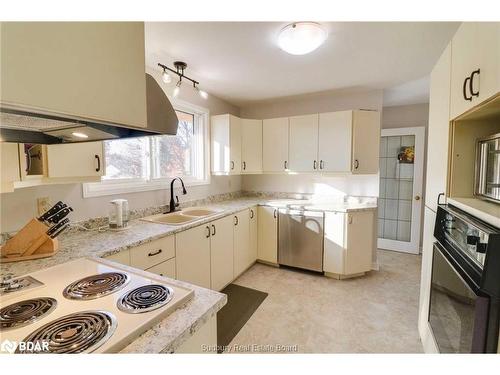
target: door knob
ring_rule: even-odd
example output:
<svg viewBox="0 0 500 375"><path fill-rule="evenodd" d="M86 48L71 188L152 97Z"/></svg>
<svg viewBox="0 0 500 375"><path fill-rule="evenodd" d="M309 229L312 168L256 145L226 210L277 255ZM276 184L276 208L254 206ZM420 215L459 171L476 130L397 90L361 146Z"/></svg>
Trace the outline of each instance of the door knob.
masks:
<svg viewBox="0 0 500 375"><path fill-rule="evenodd" d="M416 195L415 198L415 200L419 201L421 197L418 195Z"/></svg>

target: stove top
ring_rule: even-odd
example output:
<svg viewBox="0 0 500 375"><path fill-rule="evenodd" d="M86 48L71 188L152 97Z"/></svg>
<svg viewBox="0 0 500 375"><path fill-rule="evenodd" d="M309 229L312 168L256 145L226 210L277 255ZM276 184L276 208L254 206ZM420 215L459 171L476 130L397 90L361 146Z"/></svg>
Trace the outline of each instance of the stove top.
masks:
<svg viewBox="0 0 500 375"><path fill-rule="evenodd" d="M54 298L43 297L37 298L19 301L5 307L0 310L0 331L2 331L22 327L28 325L37 321L51 313L57 307L57 302Z"/></svg>
<svg viewBox="0 0 500 375"><path fill-rule="evenodd" d="M168 283L164 278L103 259L89 258L82 258L29 274L41 282L39 286L2 295L0 299L1 342L7 340L16 343L16 353L52 352L57 353L107 353L118 352L162 319L189 300L194 294L193 290Z"/></svg>
<svg viewBox="0 0 500 375"><path fill-rule="evenodd" d="M117 306L121 311L129 313L143 313L155 310L167 304L173 297L174 292L171 288L156 284L146 285L132 290L121 297L117 302Z"/></svg>
<svg viewBox="0 0 500 375"><path fill-rule="evenodd" d="M98 274L86 277L76 281L66 287L63 292L64 297L69 299L86 300L98 298L102 297L115 292L123 288L128 283L129 278L125 273L117 272L108 272L106 273Z"/></svg>
<svg viewBox="0 0 500 375"><path fill-rule="evenodd" d="M85 311L67 315L52 321L39 328L24 339L23 342L43 342L48 343L45 350L37 351L32 347L22 350L18 347L15 353L28 354L51 353L61 354L68 353L91 353L104 344L112 335L115 331L117 326L116 318L110 313L105 311Z"/></svg>

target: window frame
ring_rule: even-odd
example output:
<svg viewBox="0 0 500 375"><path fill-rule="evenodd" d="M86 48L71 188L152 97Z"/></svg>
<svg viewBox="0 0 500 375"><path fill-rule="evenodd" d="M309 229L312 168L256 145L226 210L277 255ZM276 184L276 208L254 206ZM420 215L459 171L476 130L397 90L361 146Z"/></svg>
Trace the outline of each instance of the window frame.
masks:
<svg viewBox="0 0 500 375"><path fill-rule="evenodd" d="M149 162L150 164L150 174L149 178L135 178L103 180L99 182L85 183L82 184L82 193L84 198L87 198L128 193L162 190L167 188L171 178L157 178L153 176L153 169L154 165L153 154L153 150L150 150ZM210 162L209 119L209 109L180 100L169 98L175 110L195 114L196 121L201 121L202 123L198 125L202 134L202 149L203 160L201 161L202 171L203 178L193 178L190 176L185 178L181 176L186 186L197 186L210 184Z"/></svg>

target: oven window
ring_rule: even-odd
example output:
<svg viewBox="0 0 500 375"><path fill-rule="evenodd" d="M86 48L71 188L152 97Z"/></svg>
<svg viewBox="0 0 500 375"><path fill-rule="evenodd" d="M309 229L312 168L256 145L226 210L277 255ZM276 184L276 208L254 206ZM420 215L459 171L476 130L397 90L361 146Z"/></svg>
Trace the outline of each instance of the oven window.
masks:
<svg viewBox="0 0 500 375"><path fill-rule="evenodd" d="M429 320L434 337L441 353L470 353L471 351L474 328L474 313L477 296L468 286L456 272L435 245L433 253L433 260L431 290Z"/></svg>

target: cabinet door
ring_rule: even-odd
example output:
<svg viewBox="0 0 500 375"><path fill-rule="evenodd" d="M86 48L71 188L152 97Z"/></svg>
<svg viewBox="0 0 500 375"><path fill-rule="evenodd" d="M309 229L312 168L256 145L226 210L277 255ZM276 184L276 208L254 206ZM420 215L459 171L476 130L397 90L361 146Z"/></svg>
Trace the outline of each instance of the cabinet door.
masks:
<svg viewBox="0 0 500 375"><path fill-rule="evenodd" d="M374 249L374 244L375 222L374 218L375 210L366 211L352 212L347 214L346 234L346 246L347 250L346 255L344 272L348 275L370 271L372 263L372 257Z"/></svg>
<svg viewBox="0 0 500 375"><path fill-rule="evenodd" d="M241 119L241 131L242 153L242 174L261 173L262 171L262 120Z"/></svg>
<svg viewBox="0 0 500 375"><path fill-rule="evenodd" d="M244 271L251 265L250 244L250 217L249 210L243 210L234 215L234 278L238 277Z"/></svg>
<svg viewBox="0 0 500 375"><path fill-rule="evenodd" d="M489 22L463 22L452 39L451 95L450 112L450 119L455 118L498 92L499 68L498 70L500 44L498 28L499 23ZM478 70L480 71L471 77L472 73ZM477 92L477 96L471 94Z"/></svg>
<svg viewBox="0 0 500 375"><path fill-rule="evenodd" d="M175 262L175 258L166 261L147 269L147 271L157 274L161 276L168 277L174 279L176 278Z"/></svg>
<svg viewBox="0 0 500 375"><path fill-rule="evenodd" d="M325 228L324 251L324 263L323 267L325 272L341 275L345 273L346 243L345 239L346 225L346 214L341 212L325 212Z"/></svg>
<svg viewBox="0 0 500 375"><path fill-rule="evenodd" d="M231 282L234 278L233 231L233 216L229 216L215 221L211 223L211 256L210 260L211 272L211 289L219 291Z"/></svg>
<svg viewBox="0 0 500 375"><path fill-rule="evenodd" d="M353 112L353 126L352 155L352 174L376 174L379 170L380 120L380 114L376 111L366 111L361 110Z"/></svg>
<svg viewBox="0 0 500 375"><path fill-rule="evenodd" d="M14 182L20 181L20 163L19 158L18 143L10 143L0 142L0 192L12 192L14 189Z"/></svg>
<svg viewBox="0 0 500 375"><path fill-rule="evenodd" d="M105 175L103 144L102 142L87 142L84 143L60 144L47 146L48 169L48 177L52 178L67 177L96 177Z"/></svg>
<svg viewBox="0 0 500 375"><path fill-rule="evenodd" d="M229 167L230 169L229 174L240 174L241 172L241 119L237 117L230 115L230 160Z"/></svg>
<svg viewBox="0 0 500 375"><path fill-rule="evenodd" d="M318 154L318 114L310 115L291 117L289 121L289 170L296 172L312 172L318 170L317 152Z"/></svg>
<svg viewBox="0 0 500 375"><path fill-rule="evenodd" d="M264 172L283 172L288 168L289 126L289 122L288 118L277 118L273 119L263 120L263 168Z"/></svg>
<svg viewBox="0 0 500 375"><path fill-rule="evenodd" d="M450 88L451 58L451 44L449 44L433 69L430 78L430 93L429 116L427 154L426 190L425 199L425 205L437 211L437 197L439 193L446 193L448 161L448 142L450 129L449 124Z"/></svg>
<svg viewBox="0 0 500 375"><path fill-rule="evenodd" d="M351 172L352 136L352 131L353 111L338 111L340 112L321 113L319 116L319 148L318 152L319 166L320 171L329 172Z"/></svg>
<svg viewBox="0 0 500 375"><path fill-rule="evenodd" d="M241 171L241 126L240 119L230 114L212 116L211 121L211 159L212 165L211 169L213 173L220 174L239 174Z"/></svg>
<svg viewBox="0 0 500 375"><path fill-rule="evenodd" d="M258 206L252 207L249 211L250 240L248 265L252 264L257 260L258 246Z"/></svg>
<svg viewBox="0 0 500 375"><path fill-rule="evenodd" d="M130 266L141 269L147 269L155 265L175 257L175 241L174 236L171 235L166 237L146 243L130 249Z"/></svg>
<svg viewBox="0 0 500 375"><path fill-rule="evenodd" d="M209 288L211 283L210 254L210 228L208 224L180 232L175 235L176 251L176 273L177 279L191 283L202 287Z"/></svg>
<svg viewBox="0 0 500 375"><path fill-rule="evenodd" d="M140 22L4 22L1 24L2 50L0 80L2 84L2 103L14 106L27 107L62 114L145 128L147 123L146 106L145 53L144 23Z"/></svg>
<svg viewBox="0 0 500 375"><path fill-rule="evenodd" d="M129 266L131 265L130 258L130 251L128 250L124 250L106 257L105 258L105 259L121 264Z"/></svg>
<svg viewBox="0 0 500 375"><path fill-rule="evenodd" d="M278 230L278 210L272 207L263 206L259 206L258 211L258 259L270 263L277 264Z"/></svg>

